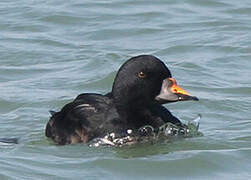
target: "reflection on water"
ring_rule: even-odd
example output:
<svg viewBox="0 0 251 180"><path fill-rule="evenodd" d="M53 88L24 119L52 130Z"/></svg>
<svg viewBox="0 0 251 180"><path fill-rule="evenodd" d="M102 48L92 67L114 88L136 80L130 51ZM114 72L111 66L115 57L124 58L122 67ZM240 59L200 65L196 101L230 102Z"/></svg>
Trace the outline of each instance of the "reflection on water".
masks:
<svg viewBox="0 0 251 180"><path fill-rule="evenodd" d="M202 132L199 132L199 127L201 116L202 115L198 115L194 120L190 121L186 124L182 124L182 126L178 126L174 124L170 123L166 123L157 129L154 129L152 126L148 125L142 127L135 131L128 129L124 136L119 135L114 133L107 134L105 137L101 138L97 138L90 142L89 145L91 147L108 146L121 147L126 145L130 145L140 143L158 142L162 140L167 140L171 138L177 137L181 137L185 138L190 137L202 136Z"/></svg>

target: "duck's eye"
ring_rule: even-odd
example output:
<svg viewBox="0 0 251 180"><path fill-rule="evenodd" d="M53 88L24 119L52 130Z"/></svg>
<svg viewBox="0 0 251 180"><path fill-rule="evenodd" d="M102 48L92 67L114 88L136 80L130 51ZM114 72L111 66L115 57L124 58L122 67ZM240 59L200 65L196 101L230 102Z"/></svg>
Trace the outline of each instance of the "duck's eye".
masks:
<svg viewBox="0 0 251 180"><path fill-rule="evenodd" d="M139 72L138 75L139 78L146 78L146 74L143 72Z"/></svg>

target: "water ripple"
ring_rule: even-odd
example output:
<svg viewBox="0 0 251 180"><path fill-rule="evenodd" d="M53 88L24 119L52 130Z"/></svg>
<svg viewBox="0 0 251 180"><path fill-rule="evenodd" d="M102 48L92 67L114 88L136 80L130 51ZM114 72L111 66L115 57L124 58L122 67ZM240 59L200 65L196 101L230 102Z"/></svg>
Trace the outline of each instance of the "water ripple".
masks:
<svg viewBox="0 0 251 180"><path fill-rule="evenodd" d="M250 72L251 44L250 1L217 0L149 1L130 1L126 0L94 1L86 0L64 1L13 1L1 0L0 5L0 52L1 56L0 71L0 137L20 138L20 144L0 144L1 164L0 179L143 179L164 179L168 178L175 179L210 179L214 177L218 179L250 179L250 169L251 145L250 132L251 128L250 111L251 94ZM203 114L200 130L205 136L152 144L143 144L131 147L117 148L91 148L86 145L57 146L44 137L44 129L49 117L48 109L53 109L57 110L83 92L92 92L105 93L111 90L112 82L119 67L127 59L138 54L153 54L164 60L181 86L200 98L199 103L186 102L165 105L185 123L198 112Z"/></svg>

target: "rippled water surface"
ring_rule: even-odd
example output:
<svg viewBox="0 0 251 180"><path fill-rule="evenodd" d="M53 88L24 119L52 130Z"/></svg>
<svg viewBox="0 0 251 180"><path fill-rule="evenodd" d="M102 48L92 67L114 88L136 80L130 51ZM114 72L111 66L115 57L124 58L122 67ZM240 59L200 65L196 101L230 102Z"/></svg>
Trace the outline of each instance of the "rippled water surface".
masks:
<svg viewBox="0 0 251 180"><path fill-rule="evenodd" d="M23 0L15 1L1 0L0 5L0 138L19 137L19 144L0 144L0 179L139 179L251 179L251 52L251 0L180 0L176 1L166 0L132 1L128 0L108 1L93 1L77 0L73 1L43 0L39 1ZM169 110L185 122L194 118L198 113L202 114L200 129L204 136L177 140L153 144L144 144L121 148L100 147L96 148L80 145L57 146L45 138L44 131L49 116L48 109L59 110L63 105L75 98L77 94L85 92L105 93L111 90L113 79L120 65L129 58L141 54L152 54L165 61L171 70L173 75L184 88L200 98L200 102L182 102L168 105Z"/></svg>

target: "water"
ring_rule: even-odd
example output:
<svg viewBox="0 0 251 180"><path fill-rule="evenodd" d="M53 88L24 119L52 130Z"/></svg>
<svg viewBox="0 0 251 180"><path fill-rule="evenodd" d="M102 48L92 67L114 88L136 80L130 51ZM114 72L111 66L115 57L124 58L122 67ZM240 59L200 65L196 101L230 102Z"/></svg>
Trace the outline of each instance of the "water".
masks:
<svg viewBox="0 0 251 180"><path fill-rule="evenodd" d="M20 137L19 144L0 143L0 179L168 179L250 179L251 157L251 83L250 78L251 60L251 2L247 0L236 1L232 0L197 0L163 1L157 0L145 1L141 0L135 1L124 0L112 1L46 1L13 1L1 0L0 6L0 138ZM141 54L153 54L165 61L180 85L200 98L200 102L182 102L168 105L169 110L185 122L194 118L198 113L202 114L200 129L204 136L200 137L181 139L155 144L148 143L136 146L120 148L111 148L105 147L93 148L83 145L57 146L45 138L44 131L49 116L48 109L58 110L78 94L85 92L105 93L110 91L113 79L120 65L129 58Z"/></svg>

